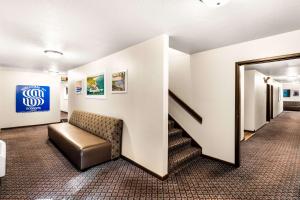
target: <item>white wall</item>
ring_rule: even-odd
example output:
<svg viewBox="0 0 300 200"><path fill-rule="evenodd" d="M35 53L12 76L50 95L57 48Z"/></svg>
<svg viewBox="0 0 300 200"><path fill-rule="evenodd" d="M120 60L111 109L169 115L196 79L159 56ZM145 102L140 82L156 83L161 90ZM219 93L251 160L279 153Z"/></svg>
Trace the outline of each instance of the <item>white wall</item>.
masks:
<svg viewBox="0 0 300 200"><path fill-rule="evenodd" d="M265 80L264 82L265 75L255 70L249 70L245 72L245 95L244 100L246 113L245 111L244 120L246 125L244 130L252 131L256 131L263 126L266 122L266 86ZM278 99L280 94L279 89L282 87L280 83L269 78L268 84L273 85L273 119L282 112L283 108L283 103L282 99Z"/></svg>
<svg viewBox="0 0 300 200"><path fill-rule="evenodd" d="M244 116L244 130L253 131L255 130L255 71L253 70L248 70L250 71L245 71L244 78L244 115L241 116Z"/></svg>
<svg viewBox="0 0 300 200"><path fill-rule="evenodd" d="M300 30L296 31L265 38L260 39L211 50L193 54L191 57L191 66L186 73L190 74L193 92L191 97L194 108L203 118L203 126L199 127L199 132L204 135L207 135L209 146L205 148L203 153L229 162L234 162L235 154L235 97L235 62L240 61L255 59L300 52Z"/></svg>
<svg viewBox="0 0 300 200"><path fill-rule="evenodd" d="M68 98L65 97L65 94L66 86L68 86L68 82L60 82L60 89L61 93L60 98L60 110L64 112L68 112Z"/></svg>
<svg viewBox="0 0 300 200"><path fill-rule="evenodd" d="M34 125L52 123L60 121L60 100L59 102L60 94L60 77L51 75L45 73L29 72L25 72L14 69L8 68L0 68L0 88L1 92L0 107L0 128L9 128L13 127ZM17 113L16 112L16 85L33 85L50 86L50 111L48 112Z"/></svg>
<svg viewBox="0 0 300 200"><path fill-rule="evenodd" d="M266 124L266 97L267 99L266 92L267 92L266 89L267 87L265 81L264 82L265 75L257 71L255 71L255 129L253 130L257 130Z"/></svg>
<svg viewBox="0 0 300 200"><path fill-rule="evenodd" d="M244 104L245 106L244 121L247 126L245 126L245 130L250 131L255 131L262 127L266 122L266 84L264 80L265 76L265 75L255 70L251 70L249 71L245 71L245 84L244 88L245 88Z"/></svg>
<svg viewBox="0 0 300 200"><path fill-rule="evenodd" d="M68 72L69 82L69 113L71 114L73 110L81 110L119 118L123 119L124 123L122 142L122 155L132 160L159 175L163 176L167 174L168 156L168 55L169 37L164 35L147 41L131 47L119 52L72 70ZM107 99L89 99L84 95L76 95L74 92L74 81L85 79L87 75L94 75L101 72L106 72ZM128 92L125 94L111 94L110 89L111 87L110 76L113 71L128 69Z"/></svg>
<svg viewBox="0 0 300 200"><path fill-rule="evenodd" d="M293 90L298 90L300 93L300 84L298 83L284 83L283 85L283 89L290 89L291 91L291 97L284 97L283 100L286 101L300 101L300 96L296 97L298 96L293 96Z"/></svg>
<svg viewBox="0 0 300 200"><path fill-rule="evenodd" d="M283 112L283 105L282 88L282 83L280 83L276 81L272 80L270 84L274 85L273 86L273 118L277 117L279 114Z"/></svg>

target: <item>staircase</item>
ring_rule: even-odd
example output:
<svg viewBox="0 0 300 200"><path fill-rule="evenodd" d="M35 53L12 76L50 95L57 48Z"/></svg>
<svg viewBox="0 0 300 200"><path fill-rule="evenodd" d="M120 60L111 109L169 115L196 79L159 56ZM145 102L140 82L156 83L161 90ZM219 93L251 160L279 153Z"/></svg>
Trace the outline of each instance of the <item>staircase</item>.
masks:
<svg viewBox="0 0 300 200"><path fill-rule="evenodd" d="M169 173L174 172L176 172L185 167L190 163L201 155L201 148L196 146L192 146L192 138L185 134L184 133L183 129L178 126L173 119L169 119L168 126L169 131L168 135L169 139L168 149L169 155L169 163L168 161L169 169Z"/></svg>

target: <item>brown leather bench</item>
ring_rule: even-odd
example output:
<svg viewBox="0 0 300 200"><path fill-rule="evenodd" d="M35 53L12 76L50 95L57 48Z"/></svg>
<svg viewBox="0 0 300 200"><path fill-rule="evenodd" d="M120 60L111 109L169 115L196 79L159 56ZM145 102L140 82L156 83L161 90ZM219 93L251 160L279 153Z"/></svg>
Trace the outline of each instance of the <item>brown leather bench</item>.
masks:
<svg viewBox="0 0 300 200"><path fill-rule="evenodd" d="M72 114L68 123L53 124L48 126L48 137L68 158L78 169L83 170L106 161L120 157L121 145L121 140L123 121L119 119L114 118L81 111L74 111Z"/></svg>
<svg viewBox="0 0 300 200"><path fill-rule="evenodd" d="M284 101L283 103L283 107L284 111L300 111L300 102L296 101Z"/></svg>

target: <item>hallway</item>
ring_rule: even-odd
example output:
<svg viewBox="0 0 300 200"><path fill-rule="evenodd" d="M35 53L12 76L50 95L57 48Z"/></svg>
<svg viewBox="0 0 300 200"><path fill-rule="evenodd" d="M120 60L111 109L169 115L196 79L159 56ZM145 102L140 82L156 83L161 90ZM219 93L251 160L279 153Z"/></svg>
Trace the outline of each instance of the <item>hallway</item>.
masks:
<svg viewBox="0 0 300 200"><path fill-rule="evenodd" d="M103 164L81 173L75 169L55 147L47 139L47 128L43 126L5 130L0 133L0 138L7 142L7 176L3 179L0 188L0 199L30 199L45 198L60 199L64 198L87 199L95 199L99 198L110 199L170 199L174 198L179 199L296 199L300 198L300 112L285 112L268 124L247 141L241 143L241 167L237 169L222 163L204 158L200 158L179 173L171 175L166 181L161 181L150 175L126 161L121 159Z"/></svg>

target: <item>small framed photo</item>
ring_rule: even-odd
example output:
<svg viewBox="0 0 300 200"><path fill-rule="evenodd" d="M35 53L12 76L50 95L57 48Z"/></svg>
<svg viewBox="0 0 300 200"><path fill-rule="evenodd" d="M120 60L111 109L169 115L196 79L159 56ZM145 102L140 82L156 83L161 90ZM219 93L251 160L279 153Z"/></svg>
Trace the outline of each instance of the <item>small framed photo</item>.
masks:
<svg viewBox="0 0 300 200"><path fill-rule="evenodd" d="M298 98L299 94L299 90L293 90L293 96L297 96Z"/></svg>
<svg viewBox="0 0 300 200"><path fill-rule="evenodd" d="M86 81L86 94L87 98L106 98L106 93L105 74L103 71L102 73L95 75L93 75L87 76Z"/></svg>
<svg viewBox="0 0 300 200"><path fill-rule="evenodd" d="M83 88L83 81L81 80L77 81L75 83L75 94L82 94Z"/></svg>
<svg viewBox="0 0 300 200"><path fill-rule="evenodd" d="M111 84L112 86L111 91L113 94L122 93L127 93L127 87L128 71L126 70L119 70L121 71L114 72L112 73L111 78Z"/></svg>

